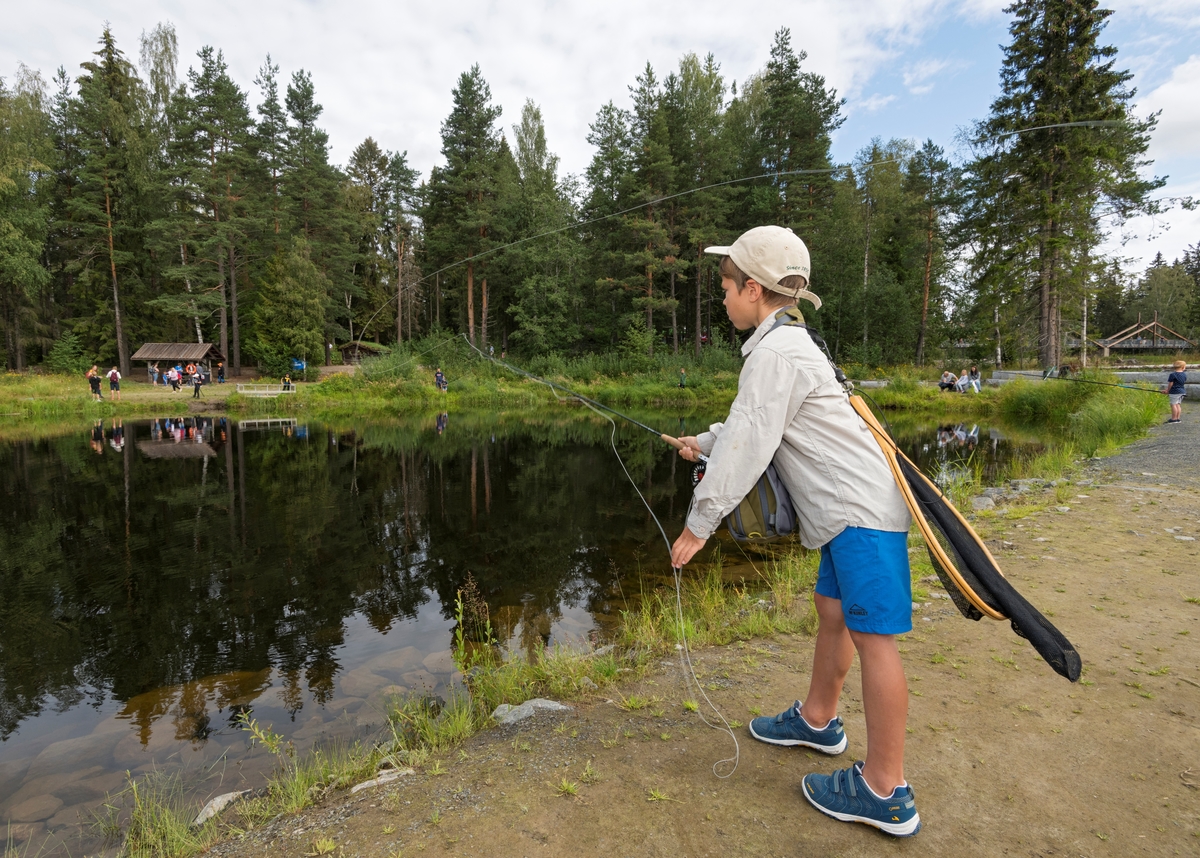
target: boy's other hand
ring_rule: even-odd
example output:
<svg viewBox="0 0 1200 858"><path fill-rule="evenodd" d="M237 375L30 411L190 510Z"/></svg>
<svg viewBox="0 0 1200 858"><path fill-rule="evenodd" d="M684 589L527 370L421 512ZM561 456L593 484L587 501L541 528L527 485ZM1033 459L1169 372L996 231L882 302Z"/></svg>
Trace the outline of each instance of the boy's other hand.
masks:
<svg viewBox="0 0 1200 858"><path fill-rule="evenodd" d="M682 568L705 545L707 540L697 537L686 526L673 545L671 555L672 568Z"/></svg>
<svg viewBox="0 0 1200 858"><path fill-rule="evenodd" d="M702 451L695 436L684 436L677 439L686 446L679 450L679 454L683 459L694 463L698 461Z"/></svg>

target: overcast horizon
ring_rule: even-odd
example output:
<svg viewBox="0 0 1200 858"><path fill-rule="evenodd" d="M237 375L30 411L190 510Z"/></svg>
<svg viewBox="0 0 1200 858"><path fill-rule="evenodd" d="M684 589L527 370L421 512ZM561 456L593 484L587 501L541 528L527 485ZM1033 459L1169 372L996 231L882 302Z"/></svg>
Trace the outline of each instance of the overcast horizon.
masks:
<svg viewBox="0 0 1200 858"><path fill-rule="evenodd" d="M712 2L662 3L650 8L625 0L603 6L548 2L504 9L493 3L458 3L452 7L394 6L377 2L337 3L320 0L292 4L271 0L249 8L223 0L200 11L180 2L85 3L69 0L45 0L9 10L0 41L0 76L10 81L21 62L49 81L60 65L73 77L91 55L107 20L125 56L137 64L139 36L161 22L173 23L179 40L181 79L204 44L220 50L253 109L260 99L254 80L268 53L280 67L281 87L299 68L311 71L335 163L344 164L353 148L369 135L387 149L406 152L424 177L440 159L440 127L451 106L451 92L461 73L477 62L503 112L499 123L509 137L527 97L542 107L549 143L567 173L582 174L592 155L585 136L598 109L609 100L628 107L628 88L649 61L661 79L689 52L714 55L729 85L762 70L776 29L790 27L794 49L808 53L804 69L823 75L845 100L845 122L832 141L834 159L845 163L874 137L932 140L957 156L956 131L986 116L997 91L1002 45L1008 43L1008 19L999 0L885 0L788 2L767 0L730 7ZM1107 3L1115 11L1102 39L1118 48L1117 67L1133 71L1138 116L1162 110L1150 151L1153 174L1170 177L1161 197L1200 196L1200 165L1191 150L1200 131L1200 51L1189 53L1200 30L1200 0L1181 0L1167 6L1147 0ZM1175 210L1162 217L1132 221L1125 230L1134 236L1123 247L1115 236L1106 249L1144 264L1158 251L1171 260L1200 240L1200 213Z"/></svg>

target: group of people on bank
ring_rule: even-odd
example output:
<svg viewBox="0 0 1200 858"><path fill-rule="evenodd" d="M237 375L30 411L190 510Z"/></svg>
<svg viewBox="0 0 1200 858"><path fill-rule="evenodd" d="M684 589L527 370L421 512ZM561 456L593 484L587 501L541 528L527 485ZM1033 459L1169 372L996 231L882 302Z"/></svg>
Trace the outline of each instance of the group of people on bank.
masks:
<svg viewBox="0 0 1200 858"><path fill-rule="evenodd" d="M950 370L944 371L938 385L941 390L951 390L965 394L969 389L979 394L981 385L981 374L976 366L972 366L969 371L964 369L958 377Z"/></svg>

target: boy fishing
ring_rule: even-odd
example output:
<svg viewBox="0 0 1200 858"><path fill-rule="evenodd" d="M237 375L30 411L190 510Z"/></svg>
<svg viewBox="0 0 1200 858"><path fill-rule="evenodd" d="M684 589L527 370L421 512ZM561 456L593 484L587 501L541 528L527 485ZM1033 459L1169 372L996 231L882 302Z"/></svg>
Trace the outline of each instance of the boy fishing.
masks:
<svg viewBox="0 0 1200 858"><path fill-rule="evenodd" d="M819 309L821 300L809 290L810 258L804 243L788 229L769 225L745 232L732 246L706 248L706 253L719 256L726 313L738 330L756 329L742 349L745 361L728 419L699 436L682 438L681 457L694 462L699 452L709 456L707 472L696 490L686 526L672 548L672 565L679 568L689 561L773 462L796 506L802 544L821 553L814 598L819 624L808 695L777 716L754 718L749 729L754 738L771 744L812 748L831 755L842 753L848 745L837 703L856 649L860 656L867 739L866 759L828 775L811 772L801 780L804 797L821 812L840 820L866 823L895 836L912 836L921 829L912 791L904 778L903 761L908 693L895 635L911 631L911 584L906 541L911 518L884 456L812 337L787 311L802 297Z"/></svg>

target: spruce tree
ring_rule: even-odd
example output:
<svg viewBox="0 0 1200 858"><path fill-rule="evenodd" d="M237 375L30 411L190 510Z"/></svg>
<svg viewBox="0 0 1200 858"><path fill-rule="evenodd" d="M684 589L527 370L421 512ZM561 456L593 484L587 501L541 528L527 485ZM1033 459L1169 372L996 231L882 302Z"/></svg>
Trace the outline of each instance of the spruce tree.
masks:
<svg viewBox="0 0 1200 858"><path fill-rule="evenodd" d="M495 124L502 110L491 103L491 92L477 64L461 75L453 92L453 108L441 127L443 166L435 167L429 180L429 195L423 218L427 224L426 248L434 268L442 268L452 263L465 261L465 311L468 335L472 343L476 343L475 278L480 273L482 309L485 319L488 308L487 270L490 261L472 258L493 247L491 233L496 193L496 167L500 149L500 136Z"/></svg>
<svg viewBox="0 0 1200 858"><path fill-rule="evenodd" d="M976 274L983 288L1024 280L1027 269L1034 272L1038 356L1043 365L1057 365L1062 359L1061 317L1064 301L1080 296L1092 269L1088 258L1105 234L1100 215L1114 215L1118 222L1135 214L1156 211L1159 206L1148 197L1164 180L1140 176L1156 117L1138 119L1132 112L1131 72L1116 69L1116 49L1099 41L1110 11L1100 8L1097 0L1018 0L1005 9L1012 17L1000 75L1001 94L993 103L989 119L976 125L973 142L978 153L969 168L970 189L975 198L966 217L976 249Z"/></svg>
<svg viewBox="0 0 1200 858"><path fill-rule="evenodd" d="M89 334L89 345L100 353L116 351L122 375L130 375L128 335L122 298L127 291L122 282L137 280L136 262L143 245L143 234L137 200L145 185L147 170L143 109L145 99L135 70L117 46L111 30L105 27L95 59L82 64L84 72L79 78L74 123L79 156L76 185L66 205L78 238L74 256L75 270L102 315L105 303L99 290L101 282L107 281L113 325L111 337L105 327L93 327Z"/></svg>
<svg viewBox="0 0 1200 858"><path fill-rule="evenodd" d="M41 259L48 231L50 186L53 176L50 166L53 158L42 78L23 67L11 91L0 78L0 308L5 334L4 346L8 368L19 371L25 368L26 338L34 332L35 300L51 279Z"/></svg>

